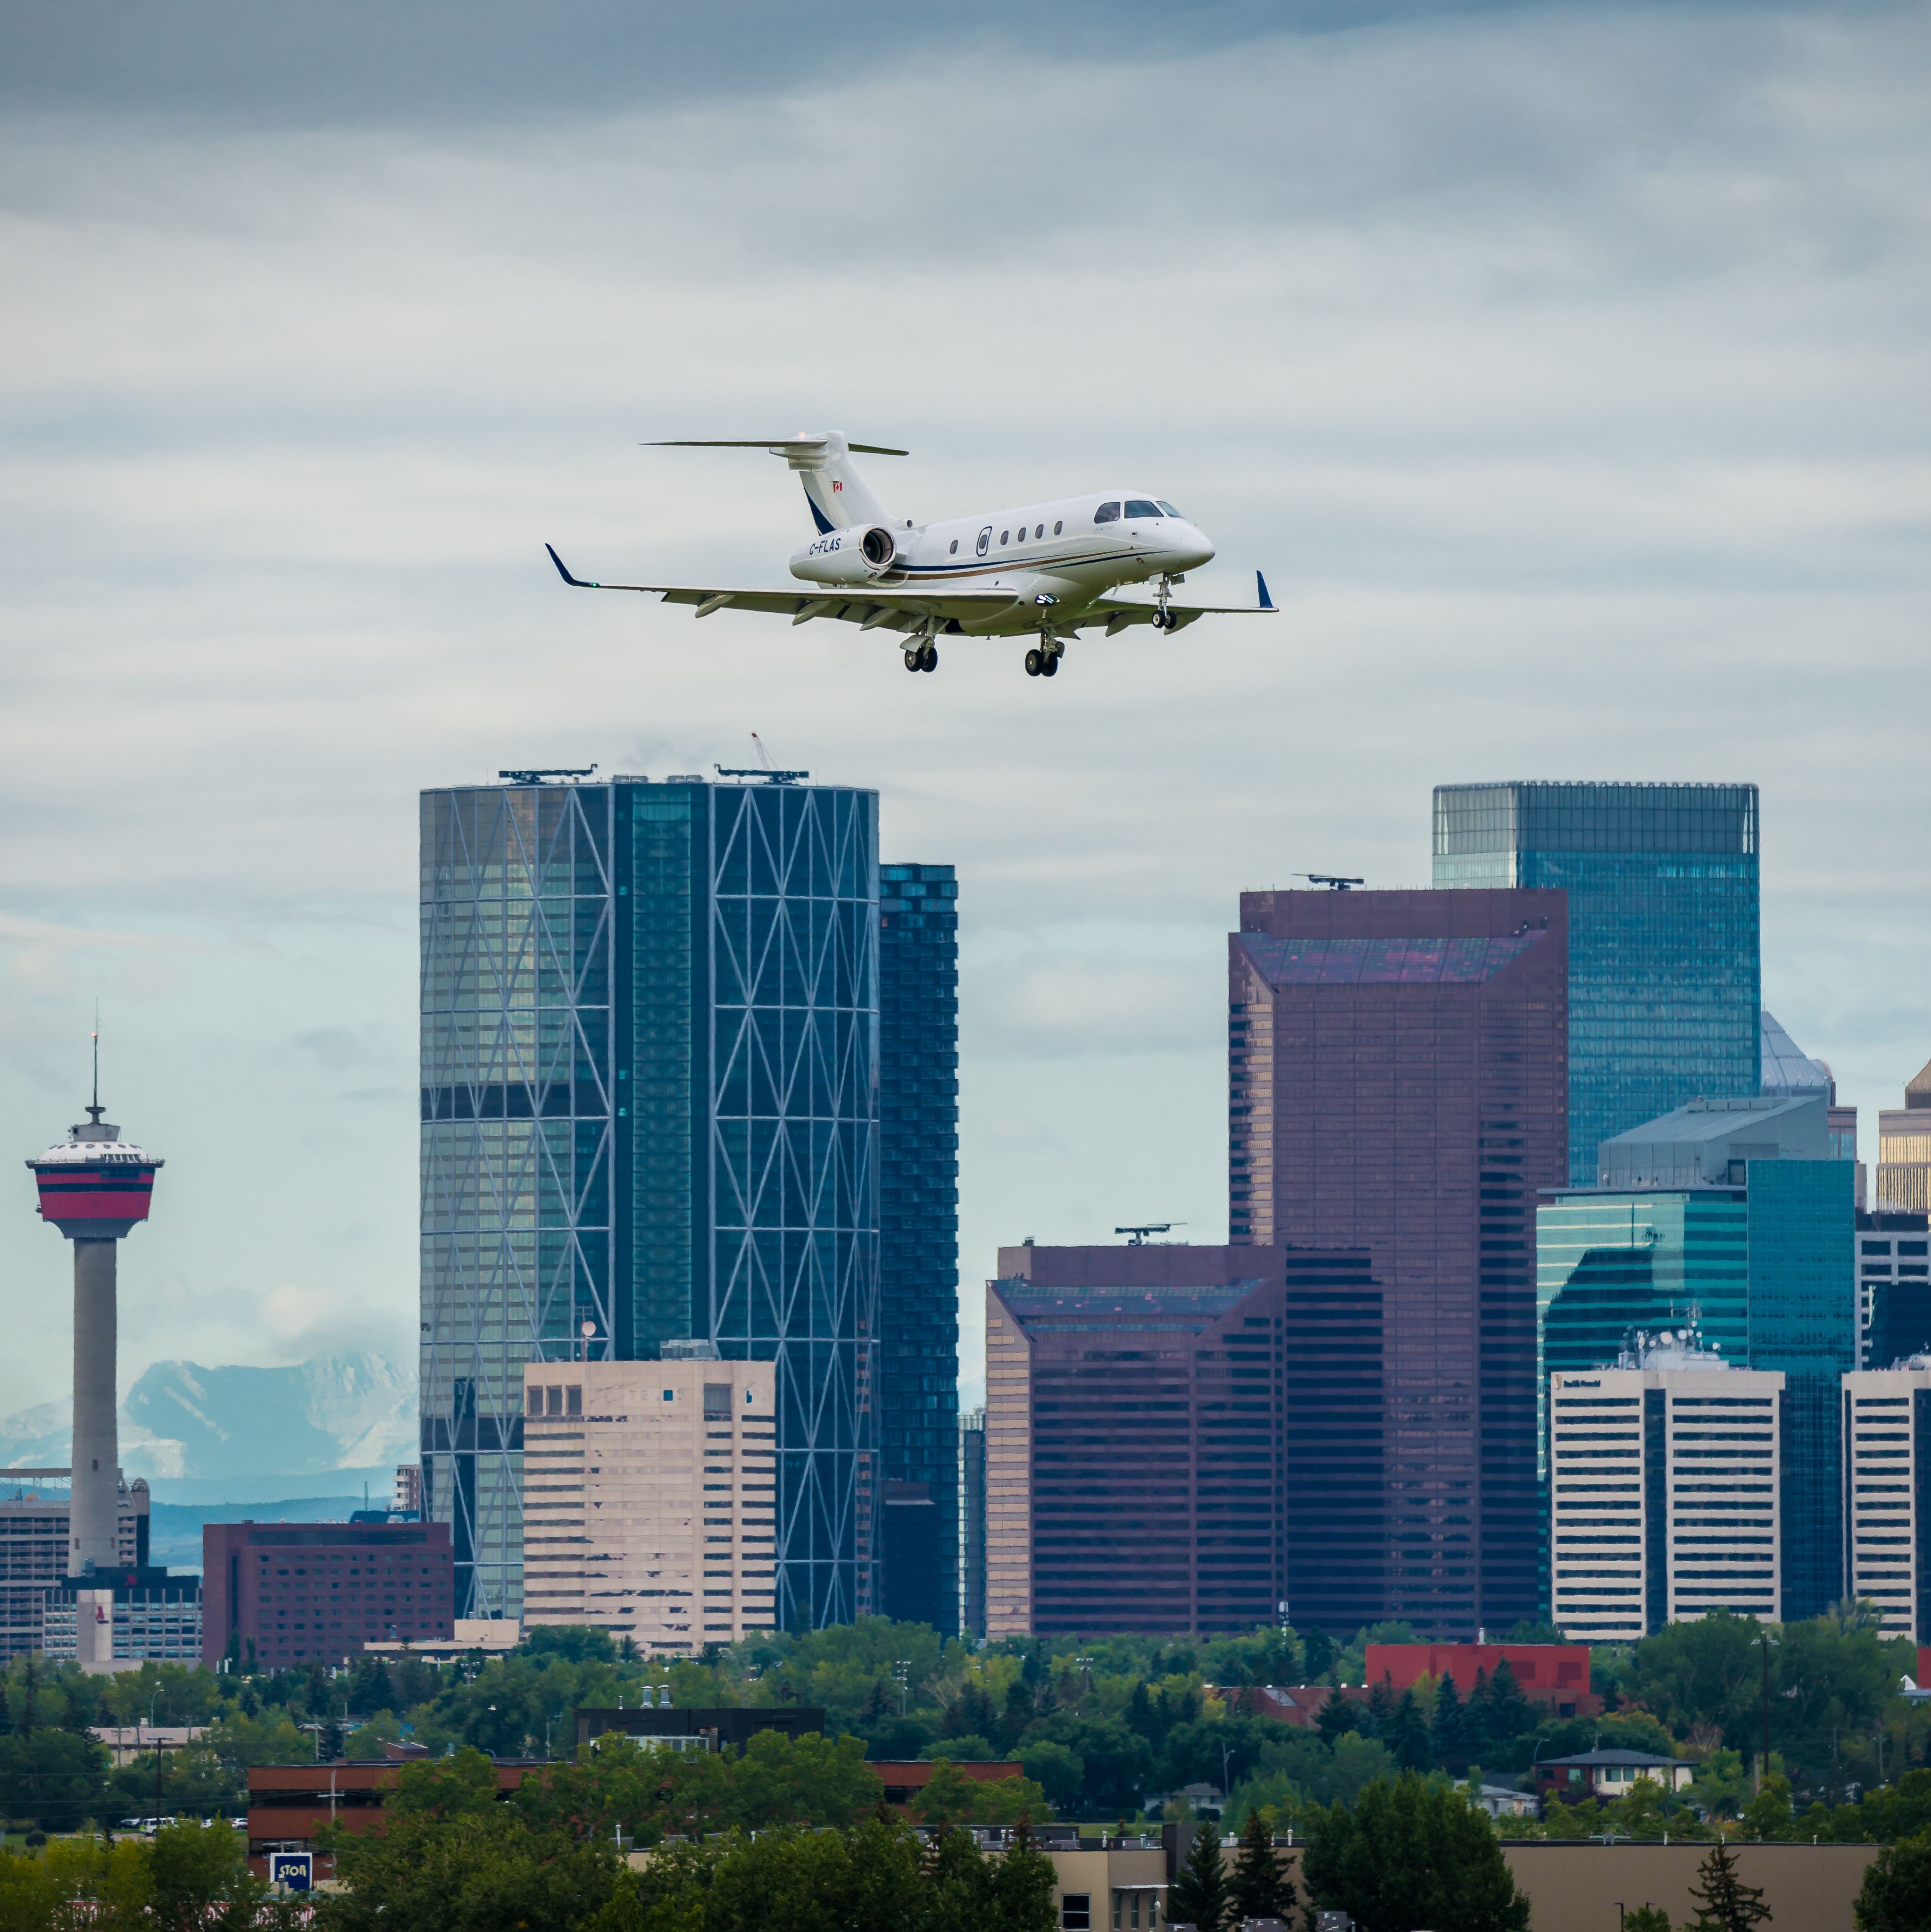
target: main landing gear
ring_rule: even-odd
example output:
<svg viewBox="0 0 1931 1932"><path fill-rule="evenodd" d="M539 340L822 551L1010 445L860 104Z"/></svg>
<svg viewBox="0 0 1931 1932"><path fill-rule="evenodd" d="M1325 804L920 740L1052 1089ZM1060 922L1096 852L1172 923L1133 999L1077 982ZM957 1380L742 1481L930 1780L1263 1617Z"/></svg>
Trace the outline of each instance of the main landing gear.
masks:
<svg viewBox="0 0 1931 1932"><path fill-rule="evenodd" d="M1055 638L1044 640L1041 646L1028 650L1025 656L1024 665L1027 674L1030 676L1052 677L1057 674L1060 658L1063 652L1064 645Z"/></svg>
<svg viewBox="0 0 1931 1932"><path fill-rule="evenodd" d="M928 639L919 644L905 650L903 654L905 668L909 672L931 672L937 670L937 659L936 645Z"/></svg>

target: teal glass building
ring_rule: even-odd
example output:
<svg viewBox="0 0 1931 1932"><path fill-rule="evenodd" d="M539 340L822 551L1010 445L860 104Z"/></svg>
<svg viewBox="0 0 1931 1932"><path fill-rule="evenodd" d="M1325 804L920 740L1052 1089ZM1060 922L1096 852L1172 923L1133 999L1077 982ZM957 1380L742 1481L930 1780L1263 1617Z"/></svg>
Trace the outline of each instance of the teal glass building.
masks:
<svg viewBox="0 0 1931 1932"><path fill-rule="evenodd" d="M427 1513L451 1525L460 1616L518 1617L522 1609L521 1370L526 1360L654 1359L667 1342L708 1340L725 1357L778 1364L777 1615L790 1628L847 1621L875 1607L879 1222L877 796L871 791L785 783L712 784L697 778L551 784L523 778L505 784L429 790L421 796L421 1444Z"/></svg>
<svg viewBox="0 0 1931 1932"><path fill-rule="evenodd" d="M880 868L880 1130L886 1156L882 1167L880 1225L881 1552L881 1607L886 1615L955 1632L959 1618L958 1124L958 884L951 865L892 862Z"/></svg>
<svg viewBox="0 0 1931 1932"><path fill-rule="evenodd" d="M1598 1143L1701 1095L1755 1094L1759 1086L1759 926L1757 788L1750 784L1534 782L1441 785L1434 790L1433 883L1436 886L1561 887L1569 895L1569 1177L1575 1186L1594 1184Z"/></svg>

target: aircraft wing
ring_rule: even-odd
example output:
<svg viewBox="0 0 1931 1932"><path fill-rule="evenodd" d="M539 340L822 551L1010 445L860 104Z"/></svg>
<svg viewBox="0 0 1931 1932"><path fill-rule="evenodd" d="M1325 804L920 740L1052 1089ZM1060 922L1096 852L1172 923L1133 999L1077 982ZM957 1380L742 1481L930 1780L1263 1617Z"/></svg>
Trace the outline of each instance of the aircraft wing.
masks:
<svg viewBox="0 0 1931 1932"><path fill-rule="evenodd" d="M820 616L852 622L865 630L883 628L906 633L922 630L931 620L971 620L1012 606L1016 599L1012 590L923 591L864 588L831 589L808 586L793 590L620 584L581 579L571 572L551 545L545 548L564 582L572 586L658 596L664 602L694 606L700 619L726 608L790 616L795 626ZM1153 624L1158 608L1151 602L1103 597L1085 608L1057 620L1053 628L1064 632L1102 627L1108 637L1135 624ZM1216 607L1168 603L1169 631L1176 631L1207 614L1277 614L1261 573L1256 572L1258 602L1255 606Z"/></svg>
<svg viewBox="0 0 1931 1932"><path fill-rule="evenodd" d="M551 546L545 547L565 582L575 587L631 591L657 596L666 603L694 605L699 618L725 608L790 616L795 626L822 616L857 623L862 629L919 630L930 619L972 619L1012 604L1014 594L1009 590L932 592L871 589L828 589L806 586L795 591L606 583L581 579L571 574Z"/></svg>

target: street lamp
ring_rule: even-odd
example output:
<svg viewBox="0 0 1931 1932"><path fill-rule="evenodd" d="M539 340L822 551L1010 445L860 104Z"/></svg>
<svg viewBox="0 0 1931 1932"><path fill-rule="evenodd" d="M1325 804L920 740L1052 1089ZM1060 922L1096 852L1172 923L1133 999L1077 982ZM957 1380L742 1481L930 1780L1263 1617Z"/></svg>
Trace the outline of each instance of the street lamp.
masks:
<svg viewBox="0 0 1931 1932"><path fill-rule="evenodd" d="M909 1696L909 1674L911 1666L911 1660L900 1659L893 1666L893 1674L901 1692L901 1718L906 1717Z"/></svg>

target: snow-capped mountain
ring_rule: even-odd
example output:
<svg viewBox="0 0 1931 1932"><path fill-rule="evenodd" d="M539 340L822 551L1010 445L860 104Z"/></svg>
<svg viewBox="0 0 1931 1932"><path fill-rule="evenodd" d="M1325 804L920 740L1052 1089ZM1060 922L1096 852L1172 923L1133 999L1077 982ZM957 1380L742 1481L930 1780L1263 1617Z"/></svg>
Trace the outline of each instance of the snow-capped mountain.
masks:
<svg viewBox="0 0 1931 1932"><path fill-rule="evenodd" d="M320 1358L290 1367L206 1366L186 1361L153 1363L132 1386L121 1408L120 1444L122 1464L129 1476L216 1481L364 1470L415 1460L418 1452L415 1376L382 1357L359 1353ZM70 1451L70 1402L67 1400L39 1405L0 1421L0 1465L64 1466Z"/></svg>

